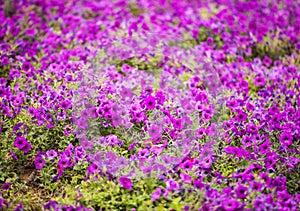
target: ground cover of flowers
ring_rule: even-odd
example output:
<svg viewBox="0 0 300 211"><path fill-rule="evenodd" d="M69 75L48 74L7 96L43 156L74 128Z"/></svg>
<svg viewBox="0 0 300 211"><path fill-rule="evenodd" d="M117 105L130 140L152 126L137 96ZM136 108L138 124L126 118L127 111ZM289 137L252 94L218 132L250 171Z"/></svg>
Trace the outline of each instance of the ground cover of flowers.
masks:
<svg viewBox="0 0 300 211"><path fill-rule="evenodd" d="M145 0L134 1L128 0L1 0L0 16L0 210L165 210L287 210L299 210L300 194L300 112L298 108L300 103L300 6L299 1L287 0L211 0L207 1L195 0L159 0L155 1Z"/></svg>

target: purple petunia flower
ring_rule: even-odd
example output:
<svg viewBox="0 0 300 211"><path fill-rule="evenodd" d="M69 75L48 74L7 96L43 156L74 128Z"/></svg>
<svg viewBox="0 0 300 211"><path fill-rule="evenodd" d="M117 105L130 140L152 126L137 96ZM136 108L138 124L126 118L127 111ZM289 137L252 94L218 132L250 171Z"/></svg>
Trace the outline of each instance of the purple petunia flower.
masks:
<svg viewBox="0 0 300 211"><path fill-rule="evenodd" d="M260 153L265 154L267 154L270 150L270 144L267 142L265 142L259 146L259 149Z"/></svg>
<svg viewBox="0 0 300 211"><path fill-rule="evenodd" d="M119 178L119 181L122 187L130 190L132 189L132 182L131 181L128 177L122 176Z"/></svg>
<svg viewBox="0 0 300 211"><path fill-rule="evenodd" d="M235 192L237 196L237 197L242 199L246 198L248 193L247 194L248 189L247 187L240 185L239 185L235 191Z"/></svg>
<svg viewBox="0 0 300 211"><path fill-rule="evenodd" d="M205 135L205 129L203 128L199 128L196 132L196 137L200 139Z"/></svg>
<svg viewBox="0 0 300 211"><path fill-rule="evenodd" d="M30 62L27 61L23 63L22 68L25 72L26 70L26 72L32 68L32 66Z"/></svg>
<svg viewBox="0 0 300 211"><path fill-rule="evenodd" d="M94 163L93 163L88 167L87 171L88 169L88 174L95 174L99 169L98 165Z"/></svg>
<svg viewBox="0 0 300 211"><path fill-rule="evenodd" d="M266 83L264 78L263 77L259 77L259 76L255 78L254 81L254 85L260 87L264 86Z"/></svg>
<svg viewBox="0 0 300 211"><path fill-rule="evenodd" d="M7 201L6 201L2 198L0 196L0 210L4 209L4 205L7 209L9 205Z"/></svg>
<svg viewBox="0 0 300 211"><path fill-rule="evenodd" d="M156 139L160 137L161 135L161 128L159 126L153 125L149 128L148 132L151 138Z"/></svg>
<svg viewBox="0 0 300 211"><path fill-rule="evenodd" d="M2 190L8 190L11 185L10 183L6 183L2 184Z"/></svg>
<svg viewBox="0 0 300 211"><path fill-rule="evenodd" d="M44 206L45 211L46 210L50 210L54 209L54 211L56 207L57 209L57 204L59 204L55 201L51 200L45 205Z"/></svg>
<svg viewBox="0 0 300 211"><path fill-rule="evenodd" d="M16 137L16 139L14 143L14 146L19 149L22 149L25 145L27 141L24 137Z"/></svg>
<svg viewBox="0 0 300 211"><path fill-rule="evenodd" d="M151 197L152 201L155 201L161 197L162 192L162 188L156 188L156 191L155 189L154 193L151 194Z"/></svg>
<svg viewBox="0 0 300 211"><path fill-rule="evenodd" d="M241 111L235 116L237 117L235 117L238 122L246 122L247 118L247 114L245 112Z"/></svg>
<svg viewBox="0 0 300 211"><path fill-rule="evenodd" d="M144 105L145 103L146 108L150 110L150 109L154 109L156 105L156 102L154 97L150 95L145 99Z"/></svg>
<svg viewBox="0 0 300 211"><path fill-rule="evenodd" d="M58 162L59 169L62 170L71 166L72 163L70 159L69 159L65 156L63 154Z"/></svg>
<svg viewBox="0 0 300 211"><path fill-rule="evenodd" d="M216 134L217 136L218 130L218 129L215 123L212 123L206 130L207 135L211 137L215 136Z"/></svg>
<svg viewBox="0 0 300 211"><path fill-rule="evenodd" d="M7 90L4 88L0 87L0 97L5 97L3 96L7 95Z"/></svg>
<svg viewBox="0 0 300 211"><path fill-rule="evenodd" d="M20 203L15 209L14 211L23 211L24 210L24 206L23 203Z"/></svg>
<svg viewBox="0 0 300 211"><path fill-rule="evenodd" d="M28 153L31 149L32 147L30 143L28 142L24 143L26 144L20 149L25 153Z"/></svg>
<svg viewBox="0 0 300 211"><path fill-rule="evenodd" d="M173 191L174 190L178 190L180 186L175 180L172 180L170 179L166 182L167 188L165 189Z"/></svg>
<svg viewBox="0 0 300 211"><path fill-rule="evenodd" d="M36 156L36 158L34 162L36 169L39 170L43 168L45 164L45 160L40 156Z"/></svg>
<svg viewBox="0 0 300 211"><path fill-rule="evenodd" d="M222 206L224 210L229 211L237 210L238 207L239 209L240 204L241 203L233 199L226 199L224 200L223 201Z"/></svg>
<svg viewBox="0 0 300 211"><path fill-rule="evenodd" d="M191 176L190 176L186 174L182 173L181 172L180 177L184 183L188 183L188 184L192 183L192 179Z"/></svg>
<svg viewBox="0 0 300 211"><path fill-rule="evenodd" d="M71 103L68 101L67 100L63 101L60 105L60 108L64 110L69 110L67 109L71 108Z"/></svg>
<svg viewBox="0 0 300 211"><path fill-rule="evenodd" d="M279 139L282 144L286 147L290 146L292 143L293 137L291 133L287 132L283 132Z"/></svg>
<svg viewBox="0 0 300 211"><path fill-rule="evenodd" d="M205 158L203 161L202 159L200 166L201 164L202 168L209 169L213 161L211 160L213 159L206 157L208 158Z"/></svg>
<svg viewBox="0 0 300 211"><path fill-rule="evenodd" d="M188 160L186 161L181 165L183 169L188 171L192 170L194 164Z"/></svg>
<svg viewBox="0 0 300 211"><path fill-rule="evenodd" d="M264 203L261 199L260 200L257 196L253 203L253 205L256 211L257 210L263 210L264 204Z"/></svg>
<svg viewBox="0 0 300 211"><path fill-rule="evenodd" d="M127 150L129 151L133 149L137 143L138 142L134 142L130 144Z"/></svg>
<svg viewBox="0 0 300 211"><path fill-rule="evenodd" d="M46 154L47 158L53 161L54 161L55 157L57 157L57 152L54 150L50 150L46 152Z"/></svg>
<svg viewBox="0 0 300 211"><path fill-rule="evenodd" d="M91 141L86 140L82 140L81 142L81 146L86 150L91 150L93 146L93 142Z"/></svg>
<svg viewBox="0 0 300 211"><path fill-rule="evenodd" d="M194 180L193 183L196 188L201 189L205 186L204 185L202 181L202 179L196 179L198 180Z"/></svg>
<svg viewBox="0 0 300 211"><path fill-rule="evenodd" d="M266 169L267 168L271 168L276 164L276 160L274 156L270 155L267 155L267 156L264 161Z"/></svg>
<svg viewBox="0 0 300 211"><path fill-rule="evenodd" d="M77 146L75 149L74 155L75 161L79 161L83 159L85 157L86 153L82 146Z"/></svg>
<svg viewBox="0 0 300 211"><path fill-rule="evenodd" d="M121 95L123 99L129 98L129 100L132 96L132 90L128 88L124 87L123 87L120 92L120 96Z"/></svg>
<svg viewBox="0 0 300 211"><path fill-rule="evenodd" d="M259 192L261 191L263 185L261 185L263 184L255 181L253 183L252 181L251 187L252 191Z"/></svg>

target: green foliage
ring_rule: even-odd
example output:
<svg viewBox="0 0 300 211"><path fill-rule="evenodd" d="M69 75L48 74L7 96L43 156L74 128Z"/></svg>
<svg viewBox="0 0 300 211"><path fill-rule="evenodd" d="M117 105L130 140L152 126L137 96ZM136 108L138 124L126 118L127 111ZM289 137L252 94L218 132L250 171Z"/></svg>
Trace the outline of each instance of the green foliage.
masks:
<svg viewBox="0 0 300 211"><path fill-rule="evenodd" d="M202 195L201 193L195 190L187 191L192 186L187 186L183 189L173 192L169 192L167 198L162 197L156 201L152 201L151 195L157 187L165 188L162 182L157 182L157 179L152 177L133 180L134 187L133 190L128 190L121 187L118 181L107 181L108 178L98 177L87 181L83 181L77 185L72 184L65 187L64 192L55 199L63 204L77 205L81 204L89 208L96 210L102 209L103 210L130 210L134 208L137 210L161 210L163 211L172 209L179 211L183 209L184 205L191 204L196 207L200 208Z"/></svg>

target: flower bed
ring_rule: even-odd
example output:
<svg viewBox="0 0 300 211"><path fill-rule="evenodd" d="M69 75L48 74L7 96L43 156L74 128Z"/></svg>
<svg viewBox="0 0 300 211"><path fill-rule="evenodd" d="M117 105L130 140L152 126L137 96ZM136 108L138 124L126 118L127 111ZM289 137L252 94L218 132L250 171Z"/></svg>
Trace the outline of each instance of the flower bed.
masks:
<svg viewBox="0 0 300 211"><path fill-rule="evenodd" d="M300 5L295 1L233 1L229 0L189 1L174 1L84 0L80 1L4 0L0 13L0 186L0 210L209 210L299 210L300 192L299 111Z"/></svg>

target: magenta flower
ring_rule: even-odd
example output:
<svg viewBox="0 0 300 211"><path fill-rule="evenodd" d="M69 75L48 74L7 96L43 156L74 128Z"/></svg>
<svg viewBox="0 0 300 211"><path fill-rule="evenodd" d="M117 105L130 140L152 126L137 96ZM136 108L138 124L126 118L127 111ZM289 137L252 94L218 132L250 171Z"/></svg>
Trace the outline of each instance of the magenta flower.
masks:
<svg viewBox="0 0 300 211"><path fill-rule="evenodd" d="M175 180L173 180L169 179L166 183L167 187L167 190L172 190L170 191L177 190L178 190L180 186Z"/></svg>
<svg viewBox="0 0 300 211"><path fill-rule="evenodd" d="M0 97L3 97L7 95L7 90L4 88L0 87Z"/></svg>
<svg viewBox="0 0 300 211"><path fill-rule="evenodd" d="M95 174L99 169L98 165L94 163L93 163L88 167L87 172L88 170L88 174Z"/></svg>
<svg viewBox="0 0 300 211"><path fill-rule="evenodd" d="M151 96L149 96L146 98L144 103L145 103L146 108L150 110L150 109L154 109L156 105L156 102L154 97L150 95Z"/></svg>
<svg viewBox="0 0 300 211"><path fill-rule="evenodd" d="M39 170L43 168L45 164L45 160L40 156L36 156L36 158L34 162L36 169Z"/></svg>
<svg viewBox="0 0 300 211"><path fill-rule="evenodd" d="M119 181L122 187L130 190L132 189L132 182L131 181L128 177L122 176L119 178Z"/></svg>
<svg viewBox="0 0 300 211"><path fill-rule="evenodd" d="M239 209L240 204L241 203L233 199L225 199L224 201L223 199L223 203L222 205L224 209L224 210L228 211L232 211L237 210L238 207Z"/></svg>
<svg viewBox="0 0 300 211"><path fill-rule="evenodd" d="M251 187L252 191L259 192L261 191L263 185L261 185L263 184L255 181L253 183L252 181Z"/></svg>
<svg viewBox="0 0 300 211"><path fill-rule="evenodd" d="M67 156L62 155L59 161L58 160L58 165L60 169L61 170L62 170L71 166L72 163L71 160L66 157Z"/></svg>
<svg viewBox="0 0 300 211"><path fill-rule="evenodd" d="M83 159L85 157L86 153L82 146L79 146L75 147L75 150L74 155L75 161L79 161Z"/></svg>
<svg viewBox="0 0 300 211"><path fill-rule="evenodd" d="M247 194L248 188L247 187L240 185L239 185L237 189L236 188L235 192L237 196L237 197L242 199L246 198L248 193Z"/></svg>
<svg viewBox="0 0 300 211"><path fill-rule="evenodd" d="M291 133L287 132L283 132L279 139L282 144L286 147L290 146L292 144L293 136L292 137Z"/></svg>
<svg viewBox="0 0 300 211"><path fill-rule="evenodd" d="M260 200L257 196L253 203L254 208L257 210L263 210L264 206L264 203L261 199Z"/></svg>
<svg viewBox="0 0 300 211"><path fill-rule="evenodd" d="M193 183L196 188L201 189L205 186L204 185L202 181L202 179L196 179L198 180L194 180Z"/></svg>
<svg viewBox="0 0 300 211"><path fill-rule="evenodd" d="M51 160L54 160L57 155L57 152L54 150L50 150L46 152L47 158Z"/></svg>
<svg viewBox="0 0 300 211"><path fill-rule="evenodd" d="M112 118L112 123L114 127L120 126L122 124L122 120L123 120L121 116L119 115L121 114L116 113L112 115L111 120Z"/></svg>
<svg viewBox="0 0 300 211"><path fill-rule="evenodd" d="M10 183L6 183L2 184L2 190L8 190L11 185Z"/></svg>
<svg viewBox="0 0 300 211"><path fill-rule="evenodd" d="M254 85L260 87L264 86L266 83L264 78L263 77L259 77L259 76L255 78L254 81Z"/></svg>
<svg viewBox="0 0 300 211"><path fill-rule="evenodd" d="M150 136L152 139L156 139L160 137L161 135L161 128L159 126L153 125L149 128L148 132Z"/></svg>
<svg viewBox="0 0 300 211"><path fill-rule="evenodd" d="M25 145L27 141L25 138L21 137L16 137L16 139L14 143L14 146L19 149L22 149Z"/></svg>
<svg viewBox="0 0 300 211"><path fill-rule="evenodd" d="M24 145L21 149L24 153L28 153L31 149L31 144L30 143L26 141Z"/></svg>
<svg viewBox="0 0 300 211"><path fill-rule="evenodd" d="M188 160L186 161L182 164L182 168L187 171L188 171L192 170L193 166L193 163Z"/></svg>
<svg viewBox="0 0 300 211"><path fill-rule="evenodd" d="M269 143L266 142L264 143L263 144L259 146L260 153L262 154L266 154L270 151L270 147Z"/></svg>
<svg viewBox="0 0 300 211"><path fill-rule="evenodd" d="M120 92L120 96L121 95L123 99L129 98L129 100L132 96L132 90L128 88L124 87L123 87Z"/></svg>
<svg viewBox="0 0 300 211"><path fill-rule="evenodd" d="M238 122L246 122L247 118L247 114L245 112L241 111L235 116L237 117L235 117Z"/></svg>
<svg viewBox="0 0 300 211"><path fill-rule="evenodd" d="M206 159L210 159L214 153L210 148L206 147L204 147L201 153L200 152L201 155L201 157L204 161Z"/></svg>
<svg viewBox="0 0 300 211"><path fill-rule="evenodd" d="M156 188L156 189L151 195L152 202L153 201L155 201L161 197L162 192L162 188Z"/></svg>
<svg viewBox="0 0 300 211"><path fill-rule="evenodd" d="M201 139L205 134L205 129L203 128L199 128L196 132L196 137Z"/></svg>
<svg viewBox="0 0 300 211"><path fill-rule="evenodd" d="M192 183L192 179L191 176L190 176L186 174L182 173L181 172L180 177L184 183L192 184L190 183Z"/></svg>
<svg viewBox="0 0 300 211"><path fill-rule="evenodd" d="M68 101L67 100L63 101L60 105L60 108L64 110L69 110L67 109L71 108L71 103Z"/></svg>
<svg viewBox="0 0 300 211"><path fill-rule="evenodd" d="M211 137L215 136L216 134L217 136L218 130L218 129L215 123L212 123L206 130L207 135Z"/></svg>
<svg viewBox="0 0 300 211"><path fill-rule="evenodd" d="M202 159L201 166L206 169L210 168L210 167L212 163L212 159L210 158L205 158L203 161Z"/></svg>
<svg viewBox="0 0 300 211"><path fill-rule="evenodd" d="M178 119L174 119L172 120L173 126L175 129L180 130L183 128L182 119L180 118Z"/></svg>
<svg viewBox="0 0 300 211"><path fill-rule="evenodd" d="M264 66L265 64L268 68L272 63L272 59L267 56L265 56L263 60Z"/></svg>
<svg viewBox="0 0 300 211"><path fill-rule="evenodd" d="M22 69L25 71L27 71L31 69L32 67L31 63L29 62L24 62L22 66Z"/></svg>

